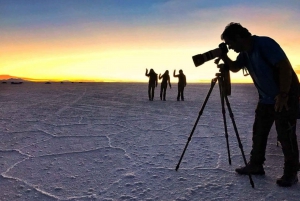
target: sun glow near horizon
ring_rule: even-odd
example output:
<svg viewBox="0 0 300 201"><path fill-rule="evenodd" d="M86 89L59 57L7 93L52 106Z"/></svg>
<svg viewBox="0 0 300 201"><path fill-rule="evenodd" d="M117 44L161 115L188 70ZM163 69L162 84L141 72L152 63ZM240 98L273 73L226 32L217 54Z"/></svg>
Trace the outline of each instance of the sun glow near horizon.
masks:
<svg viewBox="0 0 300 201"><path fill-rule="evenodd" d="M47 44L35 45L29 42L28 47L24 44L16 48L9 48L10 51L1 51L5 59L0 61L1 73L10 75L35 79L59 81L60 80L92 81L111 82L115 81L122 82L147 82L148 80L145 76L145 70L153 68L157 74L163 73L168 69L172 79L173 70L182 69L186 75L189 82L209 82L218 70L212 60L200 66L195 68L191 57L196 54L204 52L214 48L209 45L205 46L189 48L185 47L179 48L175 48L176 44L168 48L158 48L163 46L158 43L151 45L155 47L142 48L135 45L121 49L99 47L95 44L83 46L83 48L79 45L63 49L54 45ZM286 52L296 72L300 74L300 60L297 54L299 50L287 45ZM249 77L245 77L240 73L231 73L232 83L248 83L253 81ZM234 59L237 55L231 51L229 56Z"/></svg>

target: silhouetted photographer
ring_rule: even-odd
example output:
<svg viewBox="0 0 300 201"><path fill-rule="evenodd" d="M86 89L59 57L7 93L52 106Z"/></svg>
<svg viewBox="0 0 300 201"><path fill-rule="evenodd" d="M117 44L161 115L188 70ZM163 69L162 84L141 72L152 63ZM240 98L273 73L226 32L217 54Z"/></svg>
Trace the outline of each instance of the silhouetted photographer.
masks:
<svg viewBox="0 0 300 201"><path fill-rule="evenodd" d="M253 144L249 163L244 167L236 169L236 172L240 174L253 174L264 175L265 173L263 166L265 159L265 154L269 132L275 120L277 134L277 138L281 145L284 156L284 167L283 176L276 181L279 186L290 186L298 182L297 174L299 163L299 155L296 132L296 127L299 98L298 91L299 81L287 57L282 49L272 38L252 35L249 31L238 23L230 23L225 29L221 36L228 47L238 53L237 59L233 61L224 53L220 57L229 67L231 71L236 72L242 69L246 69L252 78L259 94L259 99L255 114L255 119L253 127Z"/></svg>
<svg viewBox="0 0 300 201"><path fill-rule="evenodd" d="M197 67L205 62L218 57L216 64L222 59L230 71L237 72L242 69L246 75L250 74L259 94L258 103L255 112L255 118L253 127L252 144L252 149L250 155L250 161L243 167L236 169L236 173L250 175L264 175L265 173L263 165L265 160L265 155L268 136L274 121L277 133L277 138L281 145L284 156L284 167L283 176L277 179L278 186L288 187L298 182L297 172L299 167L299 153L296 132L296 127L299 104L299 81L286 55L277 42L268 37L252 35L249 31L238 23L229 23L220 37L225 43L220 44L219 48L200 55L196 55L192 58ZM226 45L228 45L229 49L233 49L238 55L235 61L231 60L227 55Z"/></svg>
<svg viewBox="0 0 300 201"><path fill-rule="evenodd" d="M299 153L296 132L296 127L299 104L299 83L298 78L291 65L286 55L278 43L269 37L252 35L249 31L238 23L229 23L226 27L221 36L225 43L221 43L219 48L213 50L205 53L193 56L193 60L196 67L211 59L218 58L214 63L218 64L221 58L231 72L237 72L242 69L246 75L250 74L259 94L257 107L255 111L255 118L253 127L252 142L252 149L250 155L250 161L246 163L239 137L236 131L241 150L244 158L245 166L236 169L236 173L248 175L251 181L251 174L256 175L264 175L265 173L263 165L265 160L265 155L268 137L271 128L274 122L276 127L277 134L277 138L281 145L284 156L284 167L283 176L277 179L276 183L280 186L288 187L298 182L297 172L299 168ZM227 55L228 50L225 45L228 45L229 49L233 49L238 55L235 61L231 60ZM208 98L206 98L195 125L188 141L189 142ZM220 84L224 78L224 74L220 76L216 75ZM187 143L176 169L177 170L188 143ZM225 94L225 102L229 103ZM212 81L213 86L216 81ZM225 126L225 136L227 131ZM221 91L221 95L225 93ZM223 85L221 83L221 90Z"/></svg>

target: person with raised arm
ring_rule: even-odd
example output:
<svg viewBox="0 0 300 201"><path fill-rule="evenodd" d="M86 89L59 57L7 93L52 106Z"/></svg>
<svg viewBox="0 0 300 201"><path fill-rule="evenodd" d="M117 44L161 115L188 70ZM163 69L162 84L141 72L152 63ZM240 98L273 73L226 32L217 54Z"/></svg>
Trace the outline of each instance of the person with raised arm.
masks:
<svg viewBox="0 0 300 201"><path fill-rule="evenodd" d="M184 75L182 70L179 70L179 74L176 74L176 70L174 70L173 75L174 77L178 77L178 90L177 101L180 101L180 97L182 102L183 100L184 102L184 89L186 86L186 76Z"/></svg>
<svg viewBox="0 0 300 201"><path fill-rule="evenodd" d="M148 78L149 76L148 91L148 96L150 101L153 101L154 97L154 90L156 86L157 88L158 81L158 77L154 70L152 69L151 68L148 74L148 69L146 69L146 73L145 74Z"/></svg>
<svg viewBox="0 0 300 201"><path fill-rule="evenodd" d="M166 92L168 84L171 90L171 86L169 72L167 69L163 75L159 74L159 79L162 79L161 86L160 95L160 99L164 101L166 101Z"/></svg>

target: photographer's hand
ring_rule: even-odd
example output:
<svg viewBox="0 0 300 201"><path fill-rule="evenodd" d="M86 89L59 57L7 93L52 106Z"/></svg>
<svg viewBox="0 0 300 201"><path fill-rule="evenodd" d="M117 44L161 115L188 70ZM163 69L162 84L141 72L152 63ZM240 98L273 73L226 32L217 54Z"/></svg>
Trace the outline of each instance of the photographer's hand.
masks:
<svg viewBox="0 0 300 201"><path fill-rule="evenodd" d="M275 99L276 103L275 101L275 112L281 112L284 107L287 110L289 110L287 103L289 98L287 94L286 93L284 97L282 94L280 94L276 96Z"/></svg>
<svg viewBox="0 0 300 201"><path fill-rule="evenodd" d="M218 65L221 59L220 57L216 59L215 59L214 63Z"/></svg>
<svg viewBox="0 0 300 201"><path fill-rule="evenodd" d="M217 64L217 68L221 69L226 65L222 63L223 64Z"/></svg>

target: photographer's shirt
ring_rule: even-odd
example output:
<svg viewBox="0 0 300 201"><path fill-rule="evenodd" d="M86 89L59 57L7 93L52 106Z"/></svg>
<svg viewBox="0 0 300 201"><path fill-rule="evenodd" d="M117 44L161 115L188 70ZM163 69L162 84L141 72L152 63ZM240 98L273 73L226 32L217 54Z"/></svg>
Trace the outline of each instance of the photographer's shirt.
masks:
<svg viewBox="0 0 300 201"><path fill-rule="evenodd" d="M266 104L274 104L276 95L279 93L278 82L275 81L275 74L274 70L275 66L278 62L283 60L287 58L284 52L277 42L272 39L268 37L260 36L253 36L253 49L249 52L242 52L238 55L237 60L237 64L241 69L246 67L254 82L259 94L259 102Z"/></svg>

